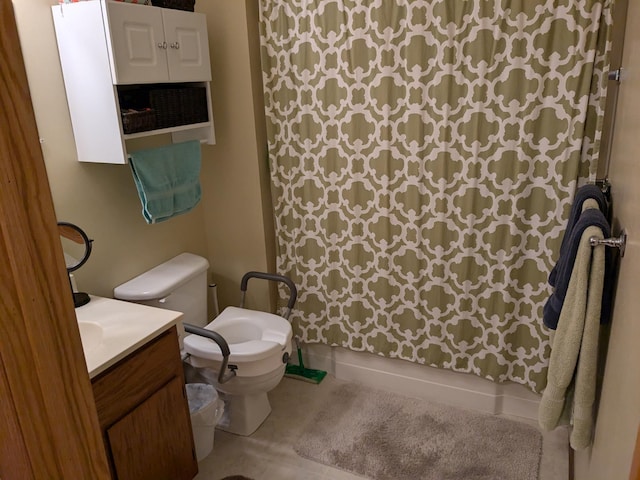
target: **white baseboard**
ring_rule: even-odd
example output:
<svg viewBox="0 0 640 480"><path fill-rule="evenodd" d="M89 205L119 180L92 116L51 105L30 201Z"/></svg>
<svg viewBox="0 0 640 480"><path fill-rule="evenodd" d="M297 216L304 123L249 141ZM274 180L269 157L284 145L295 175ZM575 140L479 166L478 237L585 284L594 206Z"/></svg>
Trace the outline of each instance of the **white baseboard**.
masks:
<svg viewBox="0 0 640 480"><path fill-rule="evenodd" d="M327 371L339 379L356 382L408 396L489 413L511 415L536 421L540 396L532 392L522 385L512 383L498 384L470 374L460 373L421 365L401 360L390 359L367 353L355 352L343 348L314 345L302 345L305 367Z"/></svg>

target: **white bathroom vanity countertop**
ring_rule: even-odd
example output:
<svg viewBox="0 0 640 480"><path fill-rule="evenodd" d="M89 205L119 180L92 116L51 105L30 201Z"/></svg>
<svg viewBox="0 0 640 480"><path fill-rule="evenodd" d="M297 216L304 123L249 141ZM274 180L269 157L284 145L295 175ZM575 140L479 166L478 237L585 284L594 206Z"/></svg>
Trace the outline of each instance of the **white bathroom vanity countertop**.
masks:
<svg viewBox="0 0 640 480"><path fill-rule="evenodd" d="M183 313L113 299L91 296L91 302L75 309L80 331L85 358L90 378L94 377L116 363L180 321Z"/></svg>

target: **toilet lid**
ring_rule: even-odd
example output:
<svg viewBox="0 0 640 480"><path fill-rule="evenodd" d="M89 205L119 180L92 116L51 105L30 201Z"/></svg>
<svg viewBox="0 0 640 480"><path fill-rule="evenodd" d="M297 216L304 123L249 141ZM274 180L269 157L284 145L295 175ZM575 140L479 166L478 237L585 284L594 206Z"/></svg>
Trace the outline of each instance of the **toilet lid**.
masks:
<svg viewBox="0 0 640 480"><path fill-rule="evenodd" d="M226 340L229 345L230 353L229 362L247 362L265 359L273 355L279 355L291 343L292 333L291 324L282 317L268 313L233 307L228 307L215 319L204 328L217 332ZM213 340L195 335L189 335L184 338L184 350L194 356L217 361L222 361L223 357L219 347Z"/></svg>

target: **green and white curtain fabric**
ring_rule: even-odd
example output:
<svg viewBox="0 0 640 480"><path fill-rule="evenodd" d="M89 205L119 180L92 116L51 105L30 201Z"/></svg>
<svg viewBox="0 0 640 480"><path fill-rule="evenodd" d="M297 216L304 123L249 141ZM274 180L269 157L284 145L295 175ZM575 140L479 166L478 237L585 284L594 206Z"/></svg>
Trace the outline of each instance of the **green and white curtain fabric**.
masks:
<svg viewBox="0 0 640 480"><path fill-rule="evenodd" d="M542 308L551 291L546 279L556 257L576 184L594 179L603 111L612 1L474 0L261 0L261 37L269 153L276 223L278 271L293 278L301 293L292 318L296 333L304 343L322 343L477 375L496 381L515 381L539 392L544 388L550 344L541 321Z"/></svg>

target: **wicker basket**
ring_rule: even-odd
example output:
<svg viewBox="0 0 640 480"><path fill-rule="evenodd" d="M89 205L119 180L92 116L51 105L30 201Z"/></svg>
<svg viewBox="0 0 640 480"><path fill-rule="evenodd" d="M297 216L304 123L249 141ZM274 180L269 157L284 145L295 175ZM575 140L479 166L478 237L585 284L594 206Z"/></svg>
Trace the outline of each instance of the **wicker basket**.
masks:
<svg viewBox="0 0 640 480"><path fill-rule="evenodd" d="M182 109L182 121L186 124L194 124L208 121L208 114L206 88L204 87L194 87L190 88L185 88L180 90L180 101Z"/></svg>
<svg viewBox="0 0 640 480"><path fill-rule="evenodd" d="M189 11L194 11L195 0L152 0L152 5L155 6L165 8L182 10Z"/></svg>
<svg viewBox="0 0 640 480"><path fill-rule="evenodd" d="M156 124L159 129L179 125L181 125L180 110L179 89L162 88L164 89L154 89L149 92L149 98L152 109L156 112Z"/></svg>
<svg viewBox="0 0 640 480"><path fill-rule="evenodd" d="M156 127L156 113L151 109L147 109L143 111L130 110L121 112L123 131L126 134L154 130Z"/></svg>
<svg viewBox="0 0 640 480"><path fill-rule="evenodd" d="M186 87L184 88L170 88L152 89L149 93L149 98L151 107L156 113L156 122L157 128L166 128L181 125L199 123L208 121L208 113L205 87Z"/></svg>

